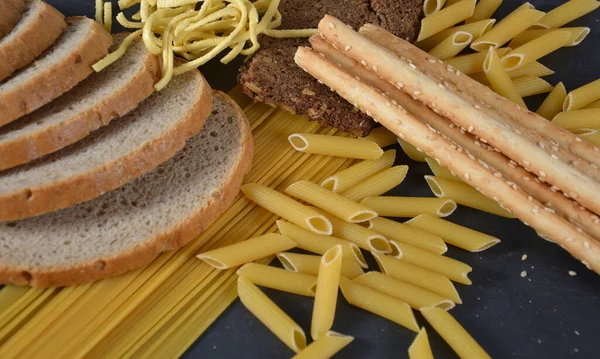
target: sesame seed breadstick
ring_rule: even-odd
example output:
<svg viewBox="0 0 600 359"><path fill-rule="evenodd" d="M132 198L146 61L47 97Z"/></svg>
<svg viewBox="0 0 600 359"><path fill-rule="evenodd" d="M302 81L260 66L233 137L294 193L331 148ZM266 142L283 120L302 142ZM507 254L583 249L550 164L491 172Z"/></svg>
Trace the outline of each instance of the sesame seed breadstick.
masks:
<svg viewBox="0 0 600 359"><path fill-rule="evenodd" d="M527 222L541 234L562 246L590 268L600 273L600 243L585 233L579 231L559 215L545 211L540 203L518 188L514 189L503 180L495 176L475 160L470 159L465 152L454 149L452 144L431 128L422 123L400 106L394 105L379 91L361 82L328 60L309 49L300 47L294 59L299 66L331 88L348 101L356 104L364 113L368 111L377 120L400 137L405 138L422 149L430 156L439 160L441 164L456 172L471 186L480 188L483 194L489 197L497 196L500 203L522 220Z"/></svg>
<svg viewBox="0 0 600 359"><path fill-rule="evenodd" d="M502 154L491 149L485 144L447 120L394 86L378 77L375 73L367 70L355 61L334 48L317 35L313 35L309 40L313 49L320 54L324 54L328 59L337 64L343 69L366 84L380 90L390 98L390 102L396 103L403 107L420 121L433 127L449 140L466 151L468 157L474 156L484 167L494 169L496 176L504 177L511 187L518 186L534 198L548 207L543 209L550 212L555 211L583 229L593 237L600 240L600 218L575 202L566 198L556 190L547 185L542 183L533 175Z"/></svg>

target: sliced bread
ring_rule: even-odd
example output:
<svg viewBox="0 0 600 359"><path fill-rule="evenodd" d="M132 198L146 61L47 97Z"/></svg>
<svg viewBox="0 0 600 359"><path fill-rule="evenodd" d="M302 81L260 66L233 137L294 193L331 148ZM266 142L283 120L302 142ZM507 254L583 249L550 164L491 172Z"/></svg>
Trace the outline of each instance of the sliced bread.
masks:
<svg viewBox="0 0 600 359"><path fill-rule="evenodd" d="M18 23L22 16L28 4L28 0L2 0L0 3L0 38L12 31L13 27Z"/></svg>
<svg viewBox="0 0 600 359"><path fill-rule="evenodd" d="M31 0L28 5L20 20L12 30L0 40L0 81L5 79L10 76L13 72L30 64L34 59L51 46L65 29L66 25L63 14L58 11L48 4L39 0Z"/></svg>
<svg viewBox="0 0 600 359"><path fill-rule="evenodd" d="M215 93L214 108L201 132L189 140L183 149L171 159L145 175L118 189L93 200L70 208L13 223L0 224L0 283L42 287L71 285L100 279L120 274L147 264L162 252L178 248L195 238L216 220L233 202L237 195L244 176L249 171L252 159L253 145L249 124L238 106L225 95Z"/></svg>
<svg viewBox="0 0 600 359"><path fill-rule="evenodd" d="M141 38L131 45L123 57L99 73L93 74L69 91L31 114L0 128L0 171L16 166L61 149L87 136L98 128L107 124L114 118L123 116L134 108L154 91L153 87L159 76L160 69L157 58L146 49ZM114 48L121 43L128 33L116 34Z"/></svg>
<svg viewBox="0 0 600 359"><path fill-rule="evenodd" d="M53 45L49 48L32 63L19 72L0 84L0 126L7 124L24 115L28 114L56 98L73 87L93 72L92 65L108 53L108 49L112 42L112 36L101 26L93 20L83 17L67 19L67 27Z"/></svg>
<svg viewBox="0 0 600 359"><path fill-rule="evenodd" d="M173 79L166 88L148 98L133 111L94 132L84 139L56 152L29 163L0 173L0 222L14 220L36 215L63 208L94 198L125 184L137 177L153 169L170 158L173 154L184 146L186 139L199 131L212 107L212 91L199 71L191 71Z"/></svg>

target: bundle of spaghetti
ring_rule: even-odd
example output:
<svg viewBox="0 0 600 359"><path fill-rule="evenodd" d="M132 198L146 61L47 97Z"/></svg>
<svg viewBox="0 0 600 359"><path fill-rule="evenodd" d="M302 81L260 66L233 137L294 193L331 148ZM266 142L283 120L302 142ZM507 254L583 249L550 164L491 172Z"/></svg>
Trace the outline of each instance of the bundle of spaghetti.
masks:
<svg viewBox="0 0 600 359"><path fill-rule="evenodd" d="M432 112L453 121L449 126L460 126L465 133L472 133L487 152L501 152L508 157L505 161L515 167L519 165L539 176L540 183L544 181L558 188L588 209L593 222L598 222L595 212L600 212L600 196L591 194L600 188L596 163L600 160L596 154L599 150L590 145L582 145L581 139L548 123L545 119L520 108L451 68L410 44L372 25L364 26L359 34L333 17L326 16L319 25L319 30L325 41L331 44L337 57L347 56L349 72L337 66L331 61L306 48L300 48L296 56L299 66L327 85L347 100L372 116L386 127L461 177L467 183L515 214L518 218L534 227L540 235L561 245L590 268L600 272L600 244L593 236L574 225L518 186L515 182L504 179L504 175L488 163L487 153L478 159L435 127L418 119L423 113L422 109L402 106L383 89L367 84L365 78L382 78L410 97L406 103L420 102L431 108ZM588 156L578 160L574 149ZM577 158L577 162L565 163L566 158ZM597 229L591 233L598 234Z"/></svg>

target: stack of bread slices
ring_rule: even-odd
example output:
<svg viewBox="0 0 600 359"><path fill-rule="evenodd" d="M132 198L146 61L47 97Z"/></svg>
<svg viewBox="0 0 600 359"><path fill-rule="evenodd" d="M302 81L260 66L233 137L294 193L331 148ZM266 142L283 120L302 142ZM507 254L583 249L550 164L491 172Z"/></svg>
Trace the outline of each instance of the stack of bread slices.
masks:
<svg viewBox="0 0 600 359"><path fill-rule="evenodd" d="M147 264L162 252L178 248L195 238L224 212L237 195L244 176L250 168L253 146L250 128L244 115L234 102L222 93L214 93L198 71L192 71L174 78L161 92L154 92L154 85L160 75L158 59L147 51L141 39L134 42L123 57L99 73L95 73L91 66L118 46L127 34L111 35L93 20L83 17L66 18L49 5L39 0L0 0L0 283L44 287L77 284L120 274Z"/></svg>

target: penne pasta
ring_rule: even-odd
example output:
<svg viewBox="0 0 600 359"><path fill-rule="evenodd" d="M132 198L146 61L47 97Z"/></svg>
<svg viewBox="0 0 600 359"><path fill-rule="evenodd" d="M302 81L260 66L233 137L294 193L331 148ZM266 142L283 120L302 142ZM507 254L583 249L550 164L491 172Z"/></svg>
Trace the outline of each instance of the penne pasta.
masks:
<svg viewBox="0 0 600 359"><path fill-rule="evenodd" d="M396 242L391 240L390 241L391 250L390 252L385 255L387 255L391 257L400 259L402 255L400 248Z"/></svg>
<svg viewBox="0 0 600 359"><path fill-rule="evenodd" d="M336 237L317 234L297 226L292 223L280 220L279 219L276 223L280 232L286 237L297 243L297 248L299 248L314 253L322 255L336 245L341 245L343 257L349 260L356 260L363 268L367 268L367 264L361 251L356 244Z"/></svg>
<svg viewBox="0 0 600 359"><path fill-rule="evenodd" d="M322 335L319 339L314 341L304 349L293 357L291 359L327 359L332 357L354 340L354 337L340 334L333 331L329 331L324 335Z"/></svg>
<svg viewBox="0 0 600 359"><path fill-rule="evenodd" d="M536 76L540 77L547 76L554 74L554 71L550 69L544 65L536 61L534 62L519 68L515 70L509 71L508 73L511 79L514 79L525 76ZM499 51L497 55L502 56Z"/></svg>
<svg viewBox="0 0 600 359"><path fill-rule="evenodd" d="M411 144L399 138L398 137L398 142L406 155L411 159L415 161L421 162L425 162L426 155Z"/></svg>
<svg viewBox="0 0 600 359"><path fill-rule="evenodd" d="M428 338L427 333L425 328L421 328L421 329L409 347L408 350L409 359L434 359L431 349Z"/></svg>
<svg viewBox="0 0 600 359"><path fill-rule="evenodd" d="M455 56L459 53L469 45L473 39L473 35L467 32L462 31L458 31L453 34L441 42L428 52L433 56L441 60L446 60Z"/></svg>
<svg viewBox="0 0 600 359"><path fill-rule="evenodd" d="M286 314L258 288L247 279L239 277L237 284L238 295L243 305L283 342L292 350L297 353L306 347L306 338L304 332L298 324L296 323Z"/></svg>
<svg viewBox="0 0 600 359"><path fill-rule="evenodd" d="M412 309L419 310L424 307L437 307L445 310L449 310L455 307L455 303L452 301L437 294L379 272L371 271L353 279L353 282L373 289L396 298L409 304Z"/></svg>
<svg viewBox="0 0 600 359"><path fill-rule="evenodd" d="M427 156L426 161L434 176L451 180L455 181L462 182L462 180L456 176L449 170L441 166L433 159Z"/></svg>
<svg viewBox="0 0 600 359"><path fill-rule="evenodd" d="M380 147L382 148L390 146L396 143L397 139L397 136L386 128L381 126L372 130L368 136L361 138L361 139L374 142Z"/></svg>
<svg viewBox="0 0 600 359"><path fill-rule="evenodd" d="M290 239L280 235L271 233L243 241L213 250L197 255L198 258L215 268L223 270L234 267L276 254L277 253L296 247L296 243Z"/></svg>
<svg viewBox="0 0 600 359"><path fill-rule="evenodd" d="M440 274L392 257L383 254L373 253L379 267L383 273L406 282L423 288L440 295L445 298L448 298L458 304L462 304L462 301L452 282L446 277Z"/></svg>
<svg viewBox="0 0 600 359"><path fill-rule="evenodd" d="M584 128L589 129L600 129L600 109L596 108L584 109L559 113L552 119L552 123L567 130L571 130Z"/></svg>
<svg viewBox="0 0 600 359"><path fill-rule="evenodd" d="M453 200L445 198L384 196L378 197L367 197L360 202L362 204L378 213L382 217L414 217L424 213L435 215L441 217L445 217L453 213L457 208L456 204Z"/></svg>
<svg viewBox="0 0 600 359"><path fill-rule="evenodd" d="M494 19L487 19L468 24L456 26L449 28L438 33L422 41L415 43L416 46L427 52L443 41L447 38L459 31L466 32L470 33L473 37L473 39L477 39L492 28L496 20Z"/></svg>
<svg viewBox="0 0 600 359"><path fill-rule="evenodd" d="M565 45L568 41L571 35L568 31L556 30L539 37L509 52L502 57L501 61L507 71L512 71L529 64Z"/></svg>
<svg viewBox="0 0 600 359"><path fill-rule="evenodd" d="M554 28L558 28L578 18L591 12L600 6L600 2L593 0L571 0L565 2L561 5L548 12L540 21L535 24L536 27L547 28L547 29Z"/></svg>
<svg viewBox="0 0 600 359"><path fill-rule="evenodd" d="M480 52L487 51L490 46L496 49L500 47L508 42L517 35L531 26L544 17L544 13L534 9L528 9L518 8L507 16L501 21L494 26L491 30L480 37L471 44L471 49Z"/></svg>
<svg viewBox="0 0 600 359"><path fill-rule="evenodd" d="M364 160L329 177L322 182L321 186L334 192L342 192L352 187L392 166L395 160L396 154L396 150L392 149L384 152L382 156L376 160Z"/></svg>
<svg viewBox="0 0 600 359"><path fill-rule="evenodd" d="M457 3L462 0L447 0L445 3L444 7L442 8L446 8Z"/></svg>
<svg viewBox="0 0 600 359"><path fill-rule="evenodd" d="M406 222L407 225L427 231L440 237L447 243L471 252L480 252L489 248L500 242L500 239L442 219L428 214L422 214Z"/></svg>
<svg viewBox="0 0 600 359"><path fill-rule="evenodd" d="M461 0L454 4L447 6L443 9L421 20L421 28L418 36L417 41L421 41L462 21L472 16L475 5L475 0Z"/></svg>
<svg viewBox="0 0 600 359"><path fill-rule="evenodd" d="M399 166L395 166L385 170L359 183L342 193L343 196L354 201L359 201L366 197L381 195L396 187L402 183L408 171L408 166L403 165Z"/></svg>
<svg viewBox="0 0 600 359"><path fill-rule="evenodd" d="M500 6L502 4L502 0L480 0L478 4L475 7L473 16L465 20L466 24L476 22L481 20L490 19L492 16Z"/></svg>
<svg viewBox="0 0 600 359"><path fill-rule="evenodd" d="M517 78L513 79L513 84L516 89L518 93L521 97L526 97L544 93L551 92L553 88L548 82L538 77L534 76L524 76Z"/></svg>
<svg viewBox="0 0 600 359"><path fill-rule="evenodd" d="M529 29L524 31L519 34L509 43L509 47L516 48L522 45L547 33L553 31L553 29ZM579 45L587 36L590 32L590 27L570 27L568 28L560 28L561 31L567 31L571 34L569 39L564 46L566 47L570 47Z"/></svg>
<svg viewBox="0 0 600 359"><path fill-rule="evenodd" d="M277 257L285 269L294 272L303 273L317 276L318 274L321 258L321 256L310 255L287 252L277 254ZM342 261L341 275L348 278L352 279L360 275L364 274L364 272L357 261L347 260Z"/></svg>
<svg viewBox="0 0 600 359"><path fill-rule="evenodd" d="M429 16L436 12L440 11L446 2L446 0L425 0L423 6L424 12L424 16Z"/></svg>
<svg viewBox="0 0 600 359"><path fill-rule="evenodd" d="M317 288L313 308L311 326L311 335L314 341L326 334L331 328L334 321L338 290L340 279L342 260L342 249L340 245L336 245L325 253L321 258L317 280Z"/></svg>
<svg viewBox="0 0 600 359"><path fill-rule="evenodd" d="M316 292L317 282L317 277L313 275L289 271L284 269L273 267L267 265L255 263L249 263L241 267L236 273L239 276L248 280L253 284L281 291L305 296L314 297Z"/></svg>
<svg viewBox="0 0 600 359"><path fill-rule="evenodd" d="M324 210L345 221L353 223L358 223L367 221L378 216L377 212L364 205L358 203L309 181L298 181L286 188L285 192L288 194Z"/></svg>
<svg viewBox="0 0 600 359"><path fill-rule="evenodd" d="M578 110L586 106L591 104L596 101L600 100L600 79L599 79L578 88L569 92L566 97L563 104L562 111L569 111Z"/></svg>
<svg viewBox="0 0 600 359"><path fill-rule="evenodd" d="M582 108L586 109L595 108L600 108L600 100L596 101Z"/></svg>
<svg viewBox="0 0 600 359"><path fill-rule="evenodd" d="M329 215L329 217L333 225L333 235L337 237L351 241L363 249L380 253L389 253L391 250L390 244L386 237L360 225L347 222Z"/></svg>
<svg viewBox="0 0 600 359"><path fill-rule="evenodd" d="M460 358L491 358L485 351L459 323L448 312L434 307L421 309L421 313L429 323L436 331L450 346L457 353Z"/></svg>
<svg viewBox="0 0 600 359"><path fill-rule="evenodd" d="M526 105L516 88L514 84L501 62L499 57L494 48L490 46L483 65L483 69L485 76L489 82L492 89L500 95L509 99L520 106L526 108Z"/></svg>
<svg viewBox="0 0 600 359"><path fill-rule="evenodd" d="M549 120L551 120L561 111L563 103L566 97L566 90L564 84L561 82L559 82L548 95L542 103L536 112L539 115Z"/></svg>
<svg viewBox="0 0 600 359"><path fill-rule="evenodd" d="M355 283L348 279L342 277L340 280L340 288L345 299L352 305L382 317L413 331L418 332L419 328L413 313L410 307L407 303L368 287Z"/></svg>
<svg viewBox="0 0 600 359"><path fill-rule="evenodd" d="M465 74L469 75L477 73L481 73L483 70L483 64L487 55L487 51L482 53L476 53L458 56L454 58L446 60L446 63L450 66L459 71ZM500 48L496 50L499 56L502 56L510 50L509 48Z"/></svg>
<svg viewBox="0 0 600 359"><path fill-rule="evenodd" d="M262 185L256 184L246 184L241 186L241 191L251 200L260 206L303 228L308 229L316 233L328 235L332 235L332 226L328 219L320 213L309 207L305 206L282 194L272 189Z"/></svg>
<svg viewBox="0 0 600 359"><path fill-rule="evenodd" d="M599 130L589 129L579 129L579 131L575 130L570 131L572 132L578 134L579 137L591 143L596 146L600 146L600 132ZM582 130L586 130L582 132L584 133L576 133Z"/></svg>
<svg viewBox="0 0 600 359"><path fill-rule="evenodd" d="M427 269L445 276L451 280L459 283L468 285L472 284L471 280L468 277L468 273L472 272L472 268L466 264L448 257L437 255L430 252L408 244L399 242L396 242L401 250L401 260L420 267Z"/></svg>
<svg viewBox="0 0 600 359"><path fill-rule="evenodd" d="M288 139L293 148L302 152L321 155L333 156L349 158L375 160L383 154L383 151L375 142L352 138L337 136L314 134L304 134L296 133L289 136Z"/></svg>
<svg viewBox="0 0 600 359"><path fill-rule="evenodd" d="M511 213L504 209L495 201L486 197L473 188L466 184L432 176L425 176L426 181L433 193L439 198L449 198L453 200L458 204L508 218L515 218Z"/></svg>
<svg viewBox="0 0 600 359"><path fill-rule="evenodd" d="M429 251L436 254L441 255L447 251L447 246L441 238L431 233L406 224L379 217L370 221L369 229L370 229L385 236L392 242L398 241L410 244Z"/></svg>

